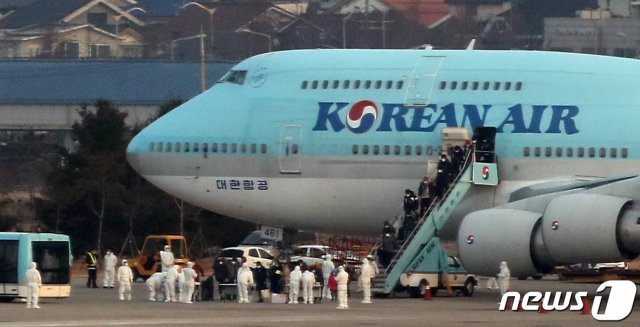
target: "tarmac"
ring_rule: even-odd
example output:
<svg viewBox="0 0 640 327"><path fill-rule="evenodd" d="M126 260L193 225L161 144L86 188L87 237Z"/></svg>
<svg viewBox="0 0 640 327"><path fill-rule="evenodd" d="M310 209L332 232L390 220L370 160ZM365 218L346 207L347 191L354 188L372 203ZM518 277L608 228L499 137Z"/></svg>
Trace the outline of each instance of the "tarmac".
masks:
<svg viewBox="0 0 640 327"><path fill-rule="evenodd" d="M498 291L485 289L485 279L472 297L457 296L449 297L442 290L428 302L423 299L409 298L403 293L385 298L374 298L372 304L361 304L361 293L353 291L348 310L336 310L336 303L325 299L316 304L285 304L259 303L241 304L232 301L222 302L197 302L193 304L148 302L144 282L133 283L133 301L119 301L117 289L87 289L83 278L73 278L71 297L66 299L41 299L41 309L27 309L24 302L0 303L0 326L141 326L145 325L162 326L189 325L222 326L445 326L579 326L603 325L589 314L584 315L580 312L554 311L548 313L507 311L502 313L498 310L500 298ZM511 280L511 290L523 293L530 291L569 291L573 292L588 291L592 300L599 284L583 284L563 282L552 276L539 281L529 280ZM627 319L608 325L637 326L640 322L640 306L637 294L633 310Z"/></svg>

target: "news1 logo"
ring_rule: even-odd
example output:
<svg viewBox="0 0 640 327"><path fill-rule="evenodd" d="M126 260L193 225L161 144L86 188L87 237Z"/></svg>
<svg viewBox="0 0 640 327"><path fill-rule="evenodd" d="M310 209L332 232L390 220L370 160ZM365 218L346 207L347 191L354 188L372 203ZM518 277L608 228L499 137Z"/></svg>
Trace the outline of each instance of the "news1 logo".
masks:
<svg viewBox="0 0 640 327"><path fill-rule="evenodd" d="M511 310L516 311L521 307L523 311L539 311L541 307L547 311L581 311L584 306L583 298L587 298L588 292L556 292L552 300L552 292L544 292L526 292L523 297L519 292L508 292L503 295L499 307L499 311L503 311L507 310L507 304L512 303ZM596 295L593 300L593 305L591 309L591 314L597 321L620 321L626 319L632 311L637 290L635 285L632 281L616 280L605 282L598 287L596 293L600 294L610 288L608 299L605 305L602 300L603 295ZM575 303L571 304L573 298Z"/></svg>

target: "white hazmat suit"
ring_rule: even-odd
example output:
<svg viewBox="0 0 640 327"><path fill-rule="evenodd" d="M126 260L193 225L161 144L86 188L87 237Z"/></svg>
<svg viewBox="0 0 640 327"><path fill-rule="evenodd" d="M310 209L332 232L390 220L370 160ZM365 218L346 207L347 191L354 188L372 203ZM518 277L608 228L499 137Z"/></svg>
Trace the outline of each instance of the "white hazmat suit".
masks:
<svg viewBox="0 0 640 327"><path fill-rule="evenodd" d="M371 263L365 258L362 262L361 267L361 271L359 279L359 283L362 288L363 292L363 298L362 303L371 303L371 279L375 276L375 272L373 267Z"/></svg>
<svg viewBox="0 0 640 327"><path fill-rule="evenodd" d="M147 279L145 283L149 292L149 301L157 301L155 300L161 301L163 296L162 291L165 282L166 274L161 272L156 272Z"/></svg>
<svg viewBox="0 0 640 327"><path fill-rule="evenodd" d="M39 272L36 268L36 263L32 262L30 266L25 275L27 286L27 308L34 308L39 309L38 303L40 286L42 286L42 281L41 276Z"/></svg>
<svg viewBox="0 0 640 327"><path fill-rule="evenodd" d="M117 257L109 250L104 257L104 278L103 287L108 287L113 288L114 286L116 269L117 261Z"/></svg>
<svg viewBox="0 0 640 327"><path fill-rule="evenodd" d="M178 273L179 265L175 265L167 269L165 281L165 302L177 302L176 291L176 282L178 277L179 271Z"/></svg>
<svg viewBox="0 0 640 327"><path fill-rule="evenodd" d="M188 303L188 304L192 303L192 299L195 288L195 279L197 278L197 274L193 268L193 262L188 262L186 267L182 271L183 288L182 286L181 291L182 298L184 303Z"/></svg>
<svg viewBox="0 0 640 327"><path fill-rule="evenodd" d="M128 265L127 260L122 260L122 265L118 268L117 275L117 279L119 286L119 299L122 300L126 299L130 301L131 299L131 284L133 280L133 275L132 271Z"/></svg>
<svg viewBox="0 0 640 327"><path fill-rule="evenodd" d="M500 265L500 269L498 275L498 285L500 290L501 296L505 294L508 291L510 282L510 271L507 265L507 261L502 261Z"/></svg>
<svg viewBox="0 0 640 327"><path fill-rule="evenodd" d="M161 267L161 271L163 272L167 272L169 268L173 266L175 261L173 253L172 253L169 245L165 245L164 247L164 251L160 251Z"/></svg>
<svg viewBox="0 0 640 327"><path fill-rule="evenodd" d="M329 277L332 272L335 268L335 266L332 260L332 256L329 254L327 254L324 261L322 265L322 271L324 282L324 297L328 299L331 299L331 293L329 289L328 284Z"/></svg>
<svg viewBox="0 0 640 327"><path fill-rule="evenodd" d="M338 273L336 277L337 287L337 292L338 304L337 309L348 309L348 302L347 298L349 274L345 271L343 266L338 266Z"/></svg>
<svg viewBox="0 0 640 327"><path fill-rule="evenodd" d="M254 283L253 274L249 267L245 261L238 270L237 277L237 281L238 303L251 303L248 295L248 289L249 285Z"/></svg>
<svg viewBox="0 0 640 327"><path fill-rule="evenodd" d="M302 274L302 286L304 303L307 304L313 304L314 302L313 290L313 286L316 282L314 273L308 270L304 270L306 271Z"/></svg>
<svg viewBox="0 0 640 327"><path fill-rule="evenodd" d="M290 273L289 278L289 304L297 304L298 302L298 295L300 287L302 276L302 274L299 266L295 266L294 270Z"/></svg>

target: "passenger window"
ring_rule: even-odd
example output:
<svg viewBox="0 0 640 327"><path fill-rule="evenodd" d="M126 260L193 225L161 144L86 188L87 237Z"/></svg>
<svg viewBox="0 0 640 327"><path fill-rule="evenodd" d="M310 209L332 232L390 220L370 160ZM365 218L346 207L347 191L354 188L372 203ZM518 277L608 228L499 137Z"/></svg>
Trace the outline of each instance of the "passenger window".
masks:
<svg viewBox="0 0 640 327"><path fill-rule="evenodd" d="M360 80L356 80L355 82L354 80L354 89L359 89L361 84L361 81Z"/></svg>
<svg viewBox="0 0 640 327"><path fill-rule="evenodd" d="M228 148L227 143L222 143L221 150L222 153L227 153Z"/></svg>
<svg viewBox="0 0 640 327"><path fill-rule="evenodd" d="M375 82L375 87L376 89L380 89L382 86L382 81L379 80Z"/></svg>
<svg viewBox="0 0 640 327"><path fill-rule="evenodd" d="M617 148L611 148L610 151L610 157L615 158L617 157Z"/></svg>
<svg viewBox="0 0 640 327"><path fill-rule="evenodd" d="M194 143L193 146L193 152L199 152L199 145L198 143Z"/></svg>
<svg viewBox="0 0 640 327"><path fill-rule="evenodd" d="M391 81L387 81L386 84L386 89L391 89L393 86L393 82Z"/></svg>
<svg viewBox="0 0 640 327"><path fill-rule="evenodd" d="M512 83L510 82L506 82L504 85L504 90L509 91L511 88Z"/></svg>
<svg viewBox="0 0 640 327"><path fill-rule="evenodd" d="M172 148L172 144L171 142L167 142L165 146L165 152L171 152Z"/></svg>
<svg viewBox="0 0 640 327"><path fill-rule="evenodd" d="M407 145L406 147L405 145L405 155L407 155L407 156L411 155L412 149L412 147Z"/></svg>
<svg viewBox="0 0 640 327"><path fill-rule="evenodd" d="M373 151L374 155L379 155L380 151L379 145L374 145L373 147Z"/></svg>
<svg viewBox="0 0 640 327"><path fill-rule="evenodd" d="M396 84L396 89L402 89L403 87L404 82L402 81L398 81Z"/></svg>
<svg viewBox="0 0 640 327"><path fill-rule="evenodd" d="M247 152L247 145L245 144L241 144L241 153L243 153L243 154Z"/></svg>
<svg viewBox="0 0 640 327"><path fill-rule="evenodd" d="M494 85L494 90L499 90L500 88L501 83L499 82L495 82Z"/></svg>
<svg viewBox="0 0 640 327"><path fill-rule="evenodd" d="M621 150L621 157L623 158L627 158L628 154L628 149L625 147L624 146Z"/></svg>
<svg viewBox="0 0 640 327"><path fill-rule="evenodd" d="M267 145L265 144L261 144L261 152L262 154L266 154L267 152Z"/></svg>
<svg viewBox="0 0 640 327"><path fill-rule="evenodd" d="M422 146L416 146L415 148L415 152L417 156L421 156L422 154Z"/></svg>
<svg viewBox="0 0 640 327"><path fill-rule="evenodd" d="M588 149L588 153L589 157L593 157L591 158L595 157L595 148L591 147Z"/></svg>
<svg viewBox="0 0 640 327"><path fill-rule="evenodd" d="M396 155L400 155L401 151L401 147L399 145L395 145L394 148L394 154Z"/></svg>
<svg viewBox="0 0 640 327"><path fill-rule="evenodd" d="M158 152L162 152L163 148L163 142L158 142L157 145L156 151Z"/></svg>
<svg viewBox="0 0 640 327"><path fill-rule="evenodd" d="M457 86L457 82L456 81L452 81L454 82L451 82L450 87L451 90L456 90Z"/></svg>
<svg viewBox="0 0 640 327"><path fill-rule="evenodd" d="M447 82L445 81L441 81L439 85L440 90L442 90L446 89L446 86Z"/></svg>
<svg viewBox="0 0 640 327"><path fill-rule="evenodd" d="M343 80L343 89L348 89L350 86L350 82L349 80L345 80L344 82Z"/></svg>
<svg viewBox="0 0 640 327"><path fill-rule="evenodd" d="M154 152L155 147L155 143L154 142L150 142L152 143L149 143L149 152Z"/></svg>
<svg viewBox="0 0 640 327"><path fill-rule="evenodd" d="M257 250L255 249L251 249L248 251L248 255L251 257L260 258L260 257Z"/></svg>
<svg viewBox="0 0 640 327"><path fill-rule="evenodd" d="M552 153L552 148L550 147L546 147L545 150L545 156L547 157L551 157Z"/></svg>
<svg viewBox="0 0 640 327"><path fill-rule="evenodd" d="M426 150L427 154L428 155L432 155L433 151L433 147L431 146L427 146Z"/></svg>
<svg viewBox="0 0 640 327"><path fill-rule="evenodd" d="M369 153L369 145L363 145L362 147L362 151L364 155L368 155Z"/></svg>
<svg viewBox="0 0 640 327"><path fill-rule="evenodd" d="M334 89L338 89L340 82L338 80L334 80L333 83L332 88Z"/></svg>
<svg viewBox="0 0 640 327"><path fill-rule="evenodd" d="M583 147L579 147L578 150L578 157L582 158L583 156L584 158L585 151Z"/></svg>
<svg viewBox="0 0 640 327"><path fill-rule="evenodd" d="M566 149L566 153L567 157L573 157L573 148L571 147L567 147Z"/></svg>
<svg viewBox="0 0 640 327"><path fill-rule="evenodd" d="M384 145L384 153L385 155L389 155L390 153L390 146L388 145Z"/></svg>
<svg viewBox="0 0 640 327"><path fill-rule="evenodd" d="M329 81L328 80L324 80L322 83L322 89L327 89L329 84Z"/></svg>
<svg viewBox="0 0 640 327"><path fill-rule="evenodd" d="M606 156L606 152L607 154L606 148L603 147L599 149L599 155L601 158L605 158Z"/></svg>
<svg viewBox="0 0 640 327"><path fill-rule="evenodd" d="M525 157L529 157L530 155L530 147L524 147L523 150L523 154Z"/></svg>
<svg viewBox="0 0 640 327"><path fill-rule="evenodd" d="M563 155L563 148L561 147L557 147L556 150L556 157L562 157Z"/></svg>
<svg viewBox="0 0 640 327"><path fill-rule="evenodd" d="M490 86L490 82L484 82L483 85L483 90L488 90Z"/></svg>
<svg viewBox="0 0 640 327"><path fill-rule="evenodd" d="M479 82L478 81L474 81L472 84L472 90L478 90L479 86Z"/></svg>
<svg viewBox="0 0 640 327"><path fill-rule="evenodd" d="M175 144L175 151L177 152L181 152L181 143L177 142Z"/></svg>
<svg viewBox="0 0 640 327"><path fill-rule="evenodd" d="M539 147L535 147L534 150L534 154L536 157L540 157L541 153L541 148Z"/></svg>
<svg viewBox="0 0 640 327"><path fill-rule="evenodd" d="M184 144L184 152L186 153L190 152L190 144L186 142Z"/></svg>
<svg viewBox="0 0 640 327"><path fill-rule="evenodd" d="M515 86L515 90L520 91L522 89L523 85L523 83L521 82L516 82Z"/></svg>
<svg viewBox="0 0 640 327"><path fill-rule="evenodd" d="M365 89L370 89L371 87L371 82L370 80L366 80L364 86Z"/></svg>
<svg viewBox="0 0 640 327"><path fill-rule="evenodd" d="M211 148L212 153L217 153L218 151L218 144L216 143L212 143Z"/></svg>
<svg viewBox="0 0 640 327"><path fill-rule="evenodd" d="M255 154L257 150L257 146L254 142L250 147L252 155L253 154Z"/></svg>
<svg viewBox="0 0 640 327"><path fill-rule="evenodd" d="M307 89L308 85L308 81L303 81L301 85L302 90L303 89Z"/></svg>
<svg viewBox="0 0 640 327"><path fill-rule="evenodd" d="M299 149L299 145L297 144L293 144L292 147L292 154L296 155L297 153L298 155Z"/></svg>
<svg viewBox="0 0 640 327"><path fill-rule="evenodd" d="M318 85L318 81L316 80L315 79L312 83L311 88L313 89L317 89Z"/></svg>
<svg viewBox="0 0 640 327"><path fill-rule="evenodd" d="M231 146L231 153L236 153L237 151L237 145L236 143L232 143Z"/></svg>
<svg viewBox="0 0 640 327"><path fill-rule="evenodd" d="M353 155L357 155L359 151L358 150L358 145L353 145L352 148L352 153Z"/></svg>
<svg viewBox="0 0 640 327"><path fill-rule="evenodd" d="M205 153L209 152L208 151L208 143L202 143L202 151Z"/></svg>
<svg viewBox="0 0 640 327"><path fill-rule="evenodd" d="M468 86L468 81L463 81L461 85L461 89L463 90L467 90Z"/></svg>

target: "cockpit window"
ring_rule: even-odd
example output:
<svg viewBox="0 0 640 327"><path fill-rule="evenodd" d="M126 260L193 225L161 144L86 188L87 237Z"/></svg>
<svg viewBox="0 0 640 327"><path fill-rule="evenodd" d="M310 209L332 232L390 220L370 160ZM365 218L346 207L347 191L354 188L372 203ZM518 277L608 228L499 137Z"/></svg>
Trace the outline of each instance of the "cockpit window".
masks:
<svg viewBox="0 0 640 327"><path fill-rule="evenodd" d="M246 70L231 70L220 79L220 81L224 83L225 82L234 83L240 85L244 84L246 78L247 72Z"/></svg>

